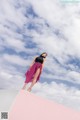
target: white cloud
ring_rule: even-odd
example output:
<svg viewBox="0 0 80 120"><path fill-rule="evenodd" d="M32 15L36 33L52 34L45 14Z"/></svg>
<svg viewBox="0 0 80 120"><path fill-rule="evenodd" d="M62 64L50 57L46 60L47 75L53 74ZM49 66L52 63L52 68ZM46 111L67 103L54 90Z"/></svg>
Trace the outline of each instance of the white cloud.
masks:
<svg viewBox="0 0 80 120"><path fill-rule="evenodd" d="M22 27L25 22L27 19L22 13L22 12L17 10L16 8L15 10L13 3L12 5L12 0L11 1L9 0L8 1L4 0L2 2L1 0L0 9L1 13L0 11L1 14L0 15L1 20L0 18L0 22L4 23L7 19L8 20L14 23L20 27ZM17 1L16 0L16 2L17 2Z"/></svg>
<svg viewBox="0 0 80 120"><path fill-rule="evenodd" d="M13 48L13 50L21 52L22 51L26 52L27 51L25 47L25 43L22 41L17 39L9 38L5 40L4 43L5 47L7 45L8 48Z"/></svg>
<svg viewBox="0 0 80 120"><path fill-rule="evenodd" d="M71 64L67 62L73 58L75 58L80 59L80 36L79 32L80 26L80 15L79 13L80 9L80 5L74 4L70 5L61 3L59 1L53 0L42 0L44 1L38 0L18 0L20 1L14 0L2 0L0 6L0 42L0 49L1 53L0 58L1 56L0 63L0 78L1 88L13 88L19 89L24 81L24 74L26 66L28 66L35 55L36 53L40 53L44 51L48 53L47 61L46 61L42 77L45 81L47 79L51 79L55 80L56 79L70 82L75 83L79 85L80 83L79 66L77 65ZM70 105L72 106L79 107L80 102L80 92L76 87L74 88L68 88L64 85L62 84L58 85L58 84L53 82L50 84L45 83L39 83L35 88L39 95L41 94L50 98L50 99L61 100L58 102L64 102L62 103ZM39 17L31 17L33 13L28 14L28 8L32 7L34 11L38 16ZM15 51L15 54L10 54L6 51L6 48ZM32 48L29 48L27 45L31 43L36 45ZM30 23L35 27L34 29L30 28L30 29L27 28ZM26 54L24 57L19 55L22 51ZM29 39L27 38L30 37Z"/></svg>
<svg viewBox="0 0 80 120"><path fill-rule="evenodd" d="M10 63L12 63L18 65L24 66L28 65L28 61L27 61L24 59L16 55L12 55L4 54L3 59L4 59Z"/></svg>
<svg viewBox="0 0 80 120"><path fill-rule="evenodd" d="M45 37L44 34L41 38L39 35L40 39L43 38L43 41L41 39L41 43L43 42L48 45L47 46L47 48L49 43L50 52L53 50L50 48L54 47L53 48L55 54L58 53L62 52L61 53L60 55L62 55L64 51L64 55L72 55L76 56L78 54L77 58L78 57L80 57L79 54L80 47L79 46L79 40L80 36L79 32L80 24L80 16L79 12L80 8L79 5L77 5L73 3L73 5L69 5L66 3L64 4L54 0L46 0L42 1L38 0L34 1L35 0L29 0L29 1L32 5L36 13L45 20L47 21L47 22L50 26L49 30L50 29L51 29L55 30L54 29L58 30L62 33L63 37L64 40L68 40L66 41L61 41L61 39L59 38L55 38L55 35L54 34L52 35L47 33L46 33ZM65 37L67 39L64 39L64 35ZM48 42L45 43L45 41L46 41ZM48 36L46 35L48 34ZM46 32L46 29L45 30ZM55 40L56 39L58 40ZM49 49L48 50L49 52ZM68 50L65 50L66 49Z"/></svg>

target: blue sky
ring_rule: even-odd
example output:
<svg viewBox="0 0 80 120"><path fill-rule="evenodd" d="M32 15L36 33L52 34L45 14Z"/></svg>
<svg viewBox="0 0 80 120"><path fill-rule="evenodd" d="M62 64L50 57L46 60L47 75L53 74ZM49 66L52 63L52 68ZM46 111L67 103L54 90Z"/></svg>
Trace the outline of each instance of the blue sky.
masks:
<svg viewBox="0 0 80 120"><path fill-rule="evenodd" d="M61 95L60 98L64 98L60 101L63 102L65 98L66 102L72 100L74 105L75 101L80 101L80 49L80 31L79 33L80 27L80 4L75 3L64 3L58 0L42 0L44 1L38 0L6 0L2 0L0 6L0 59L0 89L20 89L24 83L25 77L24 75L34 57L42 53L43 52L47 52L48 54L47 60L46 60L44 69L42 74L40 80L33 89L36 93L43 94L51 99L53 98L49 95L54 95L55 93L55 97L56 98L52 97L57 100L59 99L59 93ZM75 102L77 107L80 103L80 102ZM64 95L64 92L66 96L67 94L67 100ZM61 93L59 92L61 89Z"/></svg>

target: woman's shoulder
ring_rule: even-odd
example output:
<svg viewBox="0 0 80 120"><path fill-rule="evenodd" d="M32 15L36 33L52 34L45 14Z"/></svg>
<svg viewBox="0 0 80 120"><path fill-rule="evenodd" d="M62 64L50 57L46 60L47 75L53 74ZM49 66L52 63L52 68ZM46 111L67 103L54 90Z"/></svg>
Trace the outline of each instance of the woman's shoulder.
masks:
<svg viewBox="0 0 80 120"><path fill-rule="evenodd" d="M35 60L38 56L35 56L34 59Z"/></svg>
<svg viewBox="0 0 80 120"><path fill-rule="evenodd" d="M35 56L34 59L38 57L39 56Z"/></svg>

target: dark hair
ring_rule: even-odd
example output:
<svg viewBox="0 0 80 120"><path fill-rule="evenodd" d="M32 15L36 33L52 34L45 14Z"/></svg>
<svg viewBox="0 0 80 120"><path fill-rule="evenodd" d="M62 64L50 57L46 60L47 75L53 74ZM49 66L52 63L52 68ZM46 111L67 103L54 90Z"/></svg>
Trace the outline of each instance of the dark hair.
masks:
<svg viewBox="0 0 80 120"><path fill-rule="evenodd" d="M44 52L39 56L45 58L47 58L41 55L46 54L47 57L47 53L45 52Z"/></svg>

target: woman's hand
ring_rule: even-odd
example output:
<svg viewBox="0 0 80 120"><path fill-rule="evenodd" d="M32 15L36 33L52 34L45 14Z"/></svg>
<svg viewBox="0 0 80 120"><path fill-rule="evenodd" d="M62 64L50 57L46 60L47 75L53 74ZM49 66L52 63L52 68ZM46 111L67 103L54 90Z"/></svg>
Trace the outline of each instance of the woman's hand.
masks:
<svg viewBox="0 0 80 120"><path fill-rule="evenodd" d="M30 67L29 70L35 62L35 59L39 56L36 56L33 60L31 64L30 63Z"/></svg>
<svg viewBox="0 0 80 120"><path fill-rule="evenodd" d="M43 71L44 63L46 60L46 58L44 58L44 60L42 64L42 66L41 73Z"/></svg>

